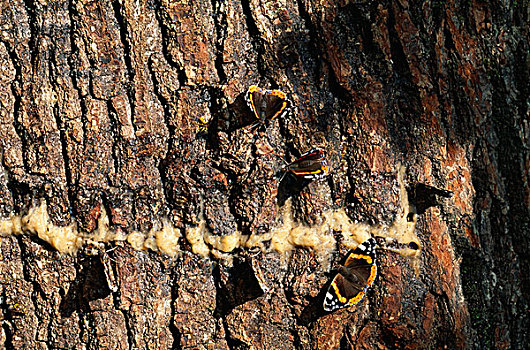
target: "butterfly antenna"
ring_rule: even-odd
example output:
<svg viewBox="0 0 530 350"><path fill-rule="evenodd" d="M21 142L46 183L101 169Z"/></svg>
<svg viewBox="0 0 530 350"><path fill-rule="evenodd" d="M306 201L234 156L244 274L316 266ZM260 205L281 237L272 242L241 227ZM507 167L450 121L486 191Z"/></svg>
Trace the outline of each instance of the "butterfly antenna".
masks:
<svg viewBox="0 0 530 350"><path fill-rule="evenodd" d="M280 183L284 178L288 172L287 167L290 163L289 163L281 156L275 152L271 152L271 154L272 154L279 158L284 164L284 165L281 170L283 173L279 180Z"/></svg>
<svg viewBox="0 0 530 350"><path fill-rule="evenodd" d="M103 259L103 255L106 255L111 262L117 263L117 261L113 258L111 257L109 253L113 252L114 250L118 248L117 244L116 246L115 244L114 246L108 249L105 249L103 250L100 258Z"/></svg>
<svg viewBox="0 0 530 350"><path fill-rule="evenodd" d="M283 170L282 169L283 173L278 182L279 183L281 183L284 178L287 174L288 172Z"/></svg>
<svg viewBox="0 0 530 350"><path fill-rule="evenodd" d="M245 130L246 128L245 133L248 134L253 133L260 125L259 121L257 121L244 128Z"/></svg>

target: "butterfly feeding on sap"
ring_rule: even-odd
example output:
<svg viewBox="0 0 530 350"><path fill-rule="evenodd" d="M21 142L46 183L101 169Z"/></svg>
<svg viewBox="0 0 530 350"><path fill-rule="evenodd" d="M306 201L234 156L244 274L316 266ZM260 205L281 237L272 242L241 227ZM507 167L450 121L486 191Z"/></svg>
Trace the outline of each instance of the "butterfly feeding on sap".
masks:
<svg viewBox="0 0 530 350"><path fill-rule="evenodd" d="M328 312L355 305L363 298L366 291L373 283L377 275L376 254L376 243L374 238L369 238L348 254L348 256L344 264L338 268L337 274L331 283L326 294L323 305L324 310Z"/></svg>

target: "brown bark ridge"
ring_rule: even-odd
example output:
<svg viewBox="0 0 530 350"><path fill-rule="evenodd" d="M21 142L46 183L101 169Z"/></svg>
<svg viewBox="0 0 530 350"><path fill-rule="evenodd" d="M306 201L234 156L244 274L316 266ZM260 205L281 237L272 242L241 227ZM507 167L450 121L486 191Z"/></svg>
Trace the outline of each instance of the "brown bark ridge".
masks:
<svg viewBox="0 0 530 350"><path fill-rule="evenodd" d="M438 349L525 349L529 347L530 239L530 156L528 2L467 0L387 1L130 0L0 1L0 349ZM328 314L322 311L322 301L336 265L349 250L371 235L379 241L377 279L360 304ZM243 97L251 84L284 90L295 107L290 114L254 131L248 128L254 118ZM332 173L322 181L304 182L291 176L281 177L282 166L314 146L326 148ZM455 192L450 199L439 195L435 187Z"/></svg>

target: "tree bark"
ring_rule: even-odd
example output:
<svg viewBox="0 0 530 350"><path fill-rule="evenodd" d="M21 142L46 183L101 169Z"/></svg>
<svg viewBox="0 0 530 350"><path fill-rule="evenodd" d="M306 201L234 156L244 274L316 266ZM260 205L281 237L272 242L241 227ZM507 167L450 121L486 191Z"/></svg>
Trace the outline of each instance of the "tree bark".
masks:
<svg viewBox="0 0 530 350"><path fill-rule="evenodd" d="M90 348L135 349L284 349L467 348L524 349L529 347L530 245L530 155L528 1L429 0L357 1L158 0L146 1L4 1L0 1L0 349ZM347 252L371 235L378 240L378 276L361 303L329 314L321 306L335 268ZM253 115L244 98L252 84L284 90L294 107L290 114L252 131ZM282 167L314 146L325 148L332 173L323 180L307 182L290 175L282 177ZM454 192L449 199L437 188Z"/></svg>

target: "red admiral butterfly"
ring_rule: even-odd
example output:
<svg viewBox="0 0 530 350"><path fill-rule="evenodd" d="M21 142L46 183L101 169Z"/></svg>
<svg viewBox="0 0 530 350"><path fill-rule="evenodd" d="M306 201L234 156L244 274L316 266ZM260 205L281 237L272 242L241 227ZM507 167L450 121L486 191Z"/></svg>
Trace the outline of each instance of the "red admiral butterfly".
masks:
<svg viewBox="0 0 530 350"><path fill-rule="evenodd" d="M325 157L325 151L319 148L315 148L301 155L301 157L286 166L284 170L289 171L295 175L304 177L304 178L312 180L315 179L320 179L328 175L330 170L327 164Z"/></svg>
<svg viewBox="0 0 530 350"><path fill-rule="evenodd" d="M334 278L326 294L323 305L324 310L328 312L347 307L357 304L363 297L368 287L372 285L377 275L376 256L375 248L377 244L373 238L369 238L358 246L356 249L350 252L344 266L339 266L337 275Z"/></svg>
<svg viewBox="0 0 530 350"><path fill-rule="evenodd" d="M249 88L247 95L247 101L256 118L259 120L254 124L265 124L265 123L283 115L289 111L291 104L290 100L286 98L286 94L279 90L272 90L262 89L257 86L253 85Z"/></svg>

